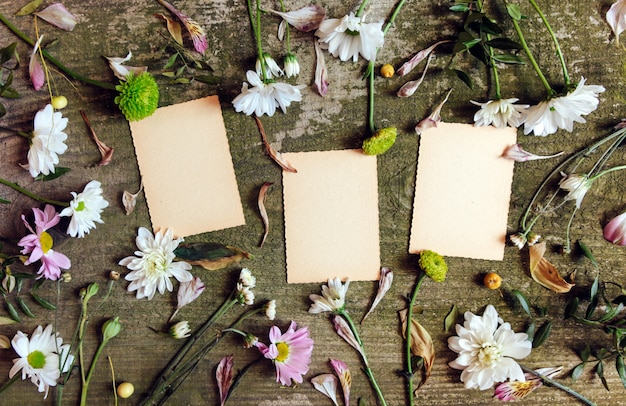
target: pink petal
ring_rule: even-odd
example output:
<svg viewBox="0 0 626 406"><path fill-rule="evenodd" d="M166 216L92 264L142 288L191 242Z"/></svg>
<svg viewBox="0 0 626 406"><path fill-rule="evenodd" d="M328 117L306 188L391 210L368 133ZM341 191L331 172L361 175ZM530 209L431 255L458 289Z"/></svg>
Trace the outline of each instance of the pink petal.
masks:
<svg viewBox="0 0 626 406"><path fill-rule="evenodd" d="M38 52L41 41L43 37L42 35L36 43L34 47L30 57L29 68L29 75L34 88L37 91L43 87L45 83L45 73L41 64L39 60L39 56Z"/></svg>
<svg viewBox="0 0 626 406"><path fill-rule="evenodd" d="M617 244L622 246L626 246L626 212L625 212L614 218L604 227L604 231L603 235L606 240L614 244Z"/></svg>
<svg viewBox="0 0 626 406"><path fill-rule="evenodd" d="M70 13L64 5L60 3L55 3L40 12L35 12L34 14L39 17L51 24L57 27L67 31L72 31L76 25L77 21L76 17Z"/></svg>
<svg viewBox="0 0 626 406"><path fill-rule="evenodd" d="M309 32L317 29L325 17L325 11L322 7L315 5L309 5L297 10L286 12L282 12L271 10L266 10L280 16L288 23L300 31Z"/></svg>
<svg viewBox="0 0 626 406"><path fill-rule="evenodd" d="M616 42L619 46L619 36L626 28L626 0L619 0L612 5L606 14L606 19L614 34L616 38Z"/></svg>

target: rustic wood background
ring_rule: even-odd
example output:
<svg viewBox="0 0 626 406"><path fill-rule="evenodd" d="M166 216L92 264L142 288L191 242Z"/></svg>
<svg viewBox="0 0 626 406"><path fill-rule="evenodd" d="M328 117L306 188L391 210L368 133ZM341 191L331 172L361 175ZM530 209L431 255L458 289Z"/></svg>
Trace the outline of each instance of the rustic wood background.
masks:
<svg viewBox="0 0 626 406"><path fill-rule="evenodd" d="M209 46L206 58L220 79L220 84L175 84L159 74L171 53L164 51L167 36L163 21L152 15L166 11L154 0L67 0L63 2L80 20L73 32L62 32L40 21L39 26L48 39L59 39L49 51L80 73L110 83L116 82L103 56L123 56L133 51L132 65L148 65L161 87L161 106L219 94L246 218L246 226L190 237L186 241L216 241L249 250L255 258L242 262L257 278L256 299L277 299L279 313L274 323L284 329L292 319L310 328L315 344L312 362L304 383L295 388L282 388L275 382L273 365L265 361L250 371L229 402L234 405L328 405L332 403L313 388L308 379L330 371L329 358L343 359L353 372L352 398L377 403L355 352L335 334L328 315L310 315L308 294L319 293L320 284L287 285L286 280L280 170L265 154L254 120L234 111L231 104L256 57L244 1L177 1L173 4L199 22L207 32ZM25 162L28 145L25 139L0 131L0 175L51 199L68 200L70 191L79 191L92 178L101 181L110 206L103 213L104 222L83 239L67 239L57 246L72 259L71 282L60 286L59 306L56 312L37 309L37 318L0 328L0 333L12 337L18 329L30 334L36 326L54 323L64 339L69 342L79 313L78 290L95 281L105 290L110 270L126 271L116 263L134 251L137 227L151 227L144 196L140 195L135 213L127 217L121 204L122 190L138 191L140 180L128 123L113 104L113 93L65 79L53 72L54 88L70 100L62 115L69 118L67 149L60 162L73 171L54 182L36 182L18 165ZM406 404L404 380L398 373L403 367L402 342L397 311L403 308L416 278L416 257L407 254L418 141L412 127L429 113L450 87L454 89L442 114L445 121L470 123L475 109L468 100L486 100L489 81L485 68L464 57L459 60L477 82L473 90L442 72L450 57L440 53L423 85L413 97L404 100L394 96L404 78L376 79L376 124L399 127L398 143L379 159L381 265L393 268L396 282L379 307L360 328L373 370L390 405ZM554 325L550 339L523 362L532 368L562 365L567 372L580 362L577 354L585 345L610 347L610 336L561 318L567 297L556 295L534 283L527 272L528 258L515 247L507 246L503 262L447 258L450 270L446 283L424 282L418 301L418 319L432 334L437 355L430 380L418 393L418 405L496 404L491 391L467 391L459 380L459 372L446 366L456 356L447 347L448 332L443 331L443 320L454 303L462 311L480 312L490 303L519 331L529 322L511 297L511 289L523 291L535 306L547 306ZM603 15L612 1L541 1L542 6L558 35L574 80L584 74L589 83L607 87L598 110L587 117L587 124L577 124L573 133L562 131L545 138L519 135L519 141L526 149L543 155L565 150L568 154L603 136L624 116L624 48L618 48ZM361 77L365 62L345 63L326 56L331 84L328 95L321 99L312 88L315 65L312 35L293 32L292 45L303 69L295 82L306 85L301 103L262 121L273 145L283 152L357 148L366 135L367 92ZM107 356L113 361L117 381L133 381L137 393L119 405L134 405L181 343L152 332L163 328L176 303L175 294L156 295L154 299L137 301L122 279L114 284L110 298L91 316L85 346L89 358L97 346L102 321L118 315L124 330L106 347L90 387L89 404L114 404ZM599 180L587 195L573 226L572 239L583 239L598 259L601 279L624 283L625 249L605 243L600 230L609 219L625 209L623 173L616 173ZM441 39L453 38L461 26L460 16L447 10L453 1L408 0L378 55L377 66L390 62L397 67L414 53ZM257 351L242 349L238 338L226 337L171 399L169 405L218 404L214 368L222 356L234 353L236 370L257 357ZM23 96L18 100L2 100L8 111L0 126L31 132L34 113L48 103L47 91L34 92L29 84L27 68L30 49L20 42L18 48L23 63L14 84ZM234 284L240 267L217 271L193 270L208 286L200 299L182 310L179 316L197 327L222 302ZM540 181L555 166L555 160L516 164L508 226L514 232L521 214ZM625 392L612 364L605 367L609 390L588 369L579 381L559 379L601 405L622 404ZM553 84L562 79L550 40L526 2L519 2L531 19L523 24L532 48ZM14 242L26 233L20 217L38 203L1 186L0 196L12 200L10 205L0 205L0 236ZM502 71L503 93L534 104L544 96L543 88L529 66L514 66ZM550 259L565 275L577 270L576 282L586 287L596 274L592 264L576 255L551 254ZM1 395L0 404L54 404L55 388L45 402L30 382L18 382ZM356 321L361 318L375 294L378 282L351 283L346 306ZM275 182L266 202L272 229L264 248L256 248L264 229L255 204L259 187L266 181ZM84 110L101 139L116 150L112 162L106 167L93 167L100 158L78 111ZM567 216L554 213L535 228L552 246L562 243ZM542 388L520 404L549 405L575 401L557 389ZM23 2L0 0L0 11L31 36L35 36L32 18L13 15ZM264 18L265 49L278 56L283 50L275 35L278 19ZM329 0L316 2L327 9L327 17L341 17L358 4ZM368 13L371 22L389 17L394 1L372 1ZM482 274L497 271L504 279L502 294L482 287ZM257 317L244 323L244 329L267 340L268 320ZM76 374L64 390L66 403L78 403L80 378ZM0 351L0 383L7 379L14 352ZM4 26L0 26L0 47L17 40ZM57 285L47 282L42 292L54 299ZM288 9L304 6L306 2L285 1ZM501 1L493 14L503 22ZM226 326L235 316L233 311L218 327ZM278 7L278 2L264 2L265 6Z"/></svg>

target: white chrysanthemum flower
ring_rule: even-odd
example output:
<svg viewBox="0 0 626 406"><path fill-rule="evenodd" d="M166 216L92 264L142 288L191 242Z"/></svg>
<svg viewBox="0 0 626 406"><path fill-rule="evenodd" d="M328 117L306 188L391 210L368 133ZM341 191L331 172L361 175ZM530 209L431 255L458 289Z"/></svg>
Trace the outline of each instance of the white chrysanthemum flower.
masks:
<svg viewBox="0 0 626 406"><path fill-rule="evenodd" d="M576 200L576 207L580 208L583 199L585 195L591 186L593 181L586 175L571 174L569 175L561 174L565 177L560 181L559 186L560 188L568 192L563 201Z"/></svg>
<svg viewBox="0 0 626 406"><path fill-rule="evenodd" d="M327 46L328 50L334 57L338 57L342 61L347 61L350 59L356 63L359 53L365 59L369 61L374 59L378 48L382 47L384 43L384 34L382 28L383 22L371 23L364 23L365 15L356 18L355 13L351 13L340 19L327 19L322 22L315 34L319 38L319 42Z"/></svg>
<svg viewBox="0 0 626 406"><path fill-rule="evenodd" d="M247 79L252 87L249 87L248 83L244 81L241 92L232 102L237 112L243 112L247 115L254 114L259 117L265 114L269 116L273 116L278 106L286 114L286 108L293 102L299 102L303 99L300 90L303 86L295 86L285 83L269 82L271 83L264 83L256 72L252 71L247 71Z"/></svg>
<svg viewBox="0 0 626 406"><path fill-rule="evenodd" d="M37 327L30 338L22 332L18 331L12 340L12 346L20 358L13 359L13 366L9 372L9 378L13 378L20 370L22 380L30 378L31 382L37 386L39 392L45 392L44 398L47 397L50 386L56 386L57 380L60 376L61 372L60 367L60 358L63 365L63 372L68 371L73 361L73 356L69 355L69 345L62 345L63 339L53 332L53 326L49 325L44 329L40 326ZM62 354L59 358L59 350Z"/></svg>
<svg viewBox="0 0 626 406"><path fill-rule="evenodd" d="M61 112L55 112L51 104L47 104L44 109L37 112L34 119L34 130L29 151L27 155L28 161L27 167L32 177L37 177L39 174L48 175L55 172L55 165L59 163L59 159L58 155L62 154L66 151L67 147L64 143L67 138L67 134L63 131L66 127L68 122L68 118L63 118Z"/></svg>
<svg viewBox="0 0 626 406"><path fill-rule="evenodd" d="M482 103L471 101L474 105L480 106L480 110L475 113L474 120L476 126L487 126L492 125L497 128L504 128L508 126L515 128L519 127L523 122L523 113L530 105L518 105L514 104L520 99L514 98L508 99L504 99L490 100L486 103Z"/></svg>
<svg viewBox="0 0 626 406"><path fill-rule="evenodd" d="M174 251L183 240L182 238L173 239L173 230L159 231L154 235L144 227L139 227L136 243L139 251L135 251L135 256L129 256L119 261L119 265L125 266L132 271L124 278L131 282L128 287L129 292L136 291L137 299L147 298L151 300L157 290L162 294L167 290L171 292L174 288L170 279L172 276L180 282L190 282L194 277L188 270L192 268L189 263L182 261L173 261L175 257Z"/></svg>
<svg viewBox="0 0 626 406"><path fill-rule="evenodd" d="M242 285L250 288L254 288L256 284L256 279L248 268L242 268L240 272L239 281Z"/></svg>
<svg viewBox="0 0 626 406"><path fill-rule="evenodd" d="M460 379L468 389L476 389L485 390L490 388L497 382L525 380L524 374L520 366L514 359L522 359L530 355L532 344L525 333L514 333L509 323L505 323L498 317L498 313L492 305L487 305L482 317L466 311L464 325L456 324L456 330L457 336L449 337L448 342L449 348L459 354L457 358L448 364L453 368L462 370Z"/></svg>
<svg viewBox="0 0 626 406"><path fill-rule="evenodd" d="M559 129L564 129L572 133L574 122L585 123L586 121L582 116L593 112L599 104L598 95L606 90L603 86L595 85L585 85L586 78L582 77L580 81L577 85L575 89L564 96L556 97L540 103L527 109L524 121L524 134L528 134L532 132L537 136L546 136L554 133Z"/></svg>
<svg viewBox="0 0 626 406"><path fill-rule="evenodd" d="M273 58L267 53L263 53L263 58L264 66L266 77L266 79L271 79L275 77L283 76L284 74L283 70L279 66ZM256 71L260 78L263 76L263 72L261 64L261 59L257 58L255 66Z"/></svg>
<svg viewBox="0 0 626 406"><path fill-rule="evenodd" d="M345 283L342 283L339 278L333 278L328 280L328 285L322 285L322 296L315 294L308 295L313 302L309 309L309 313L315 314L328 311L331 312L336 312L342 310L345 305L345 298L350 282L348 278Z"/></svg>
<svg viewBox="0 0 626 406"><path fill-rule="evenodd" d="M104 208L108 207L109 203L102 196L103 190L100 182L92 179L85 187L82 193L70 192L74 197L69 206L61 211L60 216L72 217L66 233L74 237L84 238L85 233L89 233L91 229L96 227L96 222L102 224L101 214Z"/></svg>

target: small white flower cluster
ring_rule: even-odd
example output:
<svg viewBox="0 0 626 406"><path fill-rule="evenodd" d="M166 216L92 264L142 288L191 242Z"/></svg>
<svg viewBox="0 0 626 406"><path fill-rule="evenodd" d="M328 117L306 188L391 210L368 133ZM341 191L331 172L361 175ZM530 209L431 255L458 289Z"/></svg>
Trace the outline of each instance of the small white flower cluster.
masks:
<svg viewBox="0 0 626 406"><path fill-rule="evenodd" d="M250 305L254 304L254 300L255 296L251 289L255 287L256 283L256 279L251 273L248 268L243 268L240 273L239 280L237 284L237 299L241 305Z"/></svg>

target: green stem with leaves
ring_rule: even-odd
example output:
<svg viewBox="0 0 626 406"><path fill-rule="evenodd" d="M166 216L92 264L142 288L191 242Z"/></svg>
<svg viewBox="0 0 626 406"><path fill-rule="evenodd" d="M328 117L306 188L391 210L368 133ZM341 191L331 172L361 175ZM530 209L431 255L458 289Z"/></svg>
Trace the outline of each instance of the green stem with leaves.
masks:
<svg viewBox="0 0 626 406"><path fill-rule="evenodd" d="M492 77L494 82L495 92L495 99L497 100L501 99L501 89L499 77L499 73L497 67L496 62L494 59L494 50L492 46L486 45L488 50L489 62L492 72ZM483 13L484 9L482 0L478 0L477 5L480 12ZM491 34L487 33L486 36L487 41L490 41L492 37Z"/></svg>
<svg viewBox="0 0 626 406"><path fill-rule="evenodd" d="M547 385L557 388L564 391L568 394L576 398L582 402L589 406L596 406L596 404L577 392L566 386L532 369L520 364L521 367L524 371L534 375L543 381Z"/></svg>
<svg viewBox="0 0 626 406"><path fill-rule="evenodd" d="M16 183L11 182L4 179L0 178L0 184L6 185L19 192L33 199L41 202L63 207L68 207L69 203L67 202L59 201L45 198L27 190Z"/></svg>
<svg viewBox="0 0 626 406"><path fill-rule="evenodd" d="M406 368L407 390L407 395L409 399L409 405L412 406L414 405L413 375L414 373L412 369L412 356L411 329L412 325L411 321L413 316L413 309L423 281L427 275L422 271L419 276L411 296L407 310L405 336L405 358Z"/></svg>

